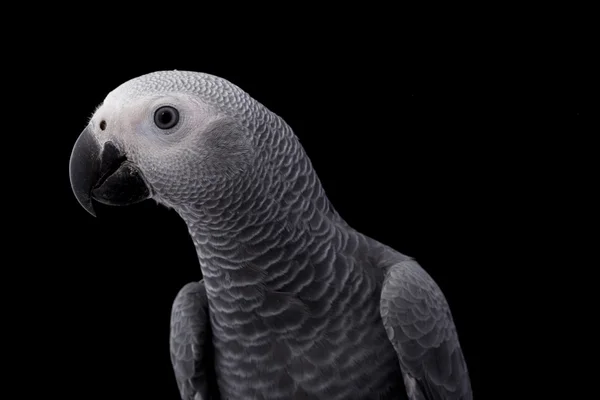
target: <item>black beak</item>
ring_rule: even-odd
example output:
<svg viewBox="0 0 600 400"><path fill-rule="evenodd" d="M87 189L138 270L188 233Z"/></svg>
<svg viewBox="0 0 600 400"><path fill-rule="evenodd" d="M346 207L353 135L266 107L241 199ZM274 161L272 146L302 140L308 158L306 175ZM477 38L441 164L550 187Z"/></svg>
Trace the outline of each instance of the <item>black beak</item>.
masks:
<svg viewBox="0 0 600 400"><path fill-rule="evenodd" d="M92 202L92 198L104 204L111 205L127 205L137 203L151 197L150 190L138 168L126 158L125 154L111 141L106 142L102 149L92 133L89 125L80 135L75 144L70 159L70 178L72 189L79 203L92 215L96 216Z"/></svg>

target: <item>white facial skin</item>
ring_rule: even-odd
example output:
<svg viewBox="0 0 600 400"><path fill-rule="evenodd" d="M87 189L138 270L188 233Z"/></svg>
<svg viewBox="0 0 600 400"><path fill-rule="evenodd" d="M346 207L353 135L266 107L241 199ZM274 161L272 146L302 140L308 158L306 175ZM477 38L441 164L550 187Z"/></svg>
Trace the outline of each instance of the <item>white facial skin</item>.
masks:
<svg viewBox="0 0 600 400"><path fill-rule="evenodd" d="M128 160L138 167L151 191L154 199L168 206L174 206L192 202L202 195L201 191L216 181L229 180L249 168L255 152L247 134L235 121L222 114L193 95L185 93L170 93L151 96L129 95L117 89L109 94L94 114L90 122L95 136L102 146L106 141L113 141L126 155ZM164 106L171 106L178 112L179 120L171 129L161 129L155 122L155 111Z"/></svg>

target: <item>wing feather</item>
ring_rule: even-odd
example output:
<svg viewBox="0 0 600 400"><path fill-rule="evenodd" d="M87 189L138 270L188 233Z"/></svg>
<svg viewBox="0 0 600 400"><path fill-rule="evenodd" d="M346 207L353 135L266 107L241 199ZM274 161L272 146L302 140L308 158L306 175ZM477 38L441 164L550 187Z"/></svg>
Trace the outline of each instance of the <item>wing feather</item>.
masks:
<svg viewBox="0 0 600 400"><path fill-rule="evenodd" d="M471 385L467 368L449 306L440 288L421 266L413 260L407 260L392 266L387 272L382 290L380 309L383 322L389 338L397 352L405 383L409 397L413 400L463 400L472 399Z"/></svg>
<svg viewBox="0 0 600 400"><path fill-rule="evenodd" d="M170 349L171 359L176 379L182 400L206 400L219 398L215 384L211 334L208 310L208 302L203 281L189 283L182 288L177 295L172 308L171 318Z"/></svg>

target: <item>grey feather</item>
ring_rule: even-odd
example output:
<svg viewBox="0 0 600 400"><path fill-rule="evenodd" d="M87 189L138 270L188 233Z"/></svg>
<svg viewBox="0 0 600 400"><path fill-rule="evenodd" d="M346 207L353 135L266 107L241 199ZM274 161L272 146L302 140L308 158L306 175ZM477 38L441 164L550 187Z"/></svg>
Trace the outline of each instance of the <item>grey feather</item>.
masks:
<svg viewBox="0 0 600 400"><path fill-rule="evenodd" d="M300 142L286 122L232 83L213 75L182 71L160 71L130 80L111 92L93 116L82 144L97 142L99 148L108 143L121 152L148 190L154 200L175 210L185 222L196 249L204 283L185 286L173 306L171 348L177 381L184 400L203 398L212 394L228 399L360 399L401 400L422 394L425 399L451 398L461 392L468 398L468 377L448 308L439 289L424 274L406 267L414 265L409 258L349 227L331 204ZM182 117L173 129L158 129L153 123L153 111L164 104L176 108ZM85 205L87 189L76 191ZM79 160L75 160L71 171L78 177ZM78 151L73 154L95 154L99 151ZM216 383L213 393L208 386L211 381ZM89 182L83 177L75 182Z"/></svg>
<svg viewBox="0 0 600 400"><path fill-rule="evenodd" d="M465 362L449 306L439 287L427 273L413 260L407 260L391 266L386 274L381 297L381 315L389 338L398 354L409 396L412 400L423 399L450 399L463 400L472 399L471 389L467 366Z"/></svg>
<svg viewBox="0 0 600 400"><path fill-rule="evenodd" d="M183 400L213 400L218 398L214 386L211 386L211 379L214 380L212 349L210 326L208 315L208 301L203 281L186 284L179 292L173 304L171 316L170 347L171 359L177 384Z"/></svg>

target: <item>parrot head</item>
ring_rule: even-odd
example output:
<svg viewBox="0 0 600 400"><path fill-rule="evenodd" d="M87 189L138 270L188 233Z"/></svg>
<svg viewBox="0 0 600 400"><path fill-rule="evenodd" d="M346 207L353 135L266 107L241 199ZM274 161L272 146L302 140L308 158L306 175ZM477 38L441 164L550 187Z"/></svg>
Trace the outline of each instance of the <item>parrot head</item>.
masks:
<svg viewBox="0 0 600 400"><path fill-rule="evenodd" d="M70 157L70 178L72 189L79 203L90 213L95 216L92 200L109 205L129 205L151 198L170 207L191 203L208 194L216 187L223 188L238 182L235 178L247 173L254 163L259 150L236 114L242 113L252 100L239 89L225 80L205 74L180 71L163 71L140 76L124 83L108 94L76 141ZM223 100L228 90L230 101Z"/></svg>

